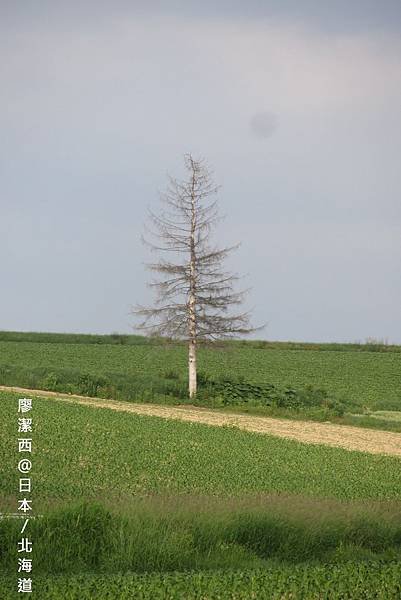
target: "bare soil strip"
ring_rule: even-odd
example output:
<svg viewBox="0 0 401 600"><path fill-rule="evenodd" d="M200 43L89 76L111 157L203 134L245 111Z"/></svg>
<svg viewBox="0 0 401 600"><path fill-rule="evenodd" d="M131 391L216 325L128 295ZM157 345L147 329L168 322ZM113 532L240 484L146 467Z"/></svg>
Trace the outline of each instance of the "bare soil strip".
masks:
<svg viewBox="0 0 401 600"><path fill-rule="evenodd" d="M191 406L166 406L150 404L140 404L38 390L15 387L0 386L0 390L44 398L53 398L61 401L101 408L105 408L138 414L199 423L215 426L232 426L243 430L290 439L312 444L320 444L376 454L383 454L401 457L401 433L397 433L360 428L352 426L338 425L307 421L299 421L228 413Z"/></svg>

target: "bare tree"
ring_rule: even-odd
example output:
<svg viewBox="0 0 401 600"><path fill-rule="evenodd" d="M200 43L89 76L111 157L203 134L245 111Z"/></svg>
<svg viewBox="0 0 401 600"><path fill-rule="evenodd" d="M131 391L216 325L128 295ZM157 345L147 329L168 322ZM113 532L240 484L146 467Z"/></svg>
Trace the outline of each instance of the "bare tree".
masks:
<svg viewBox="0 0 401 600"><path fill-rule="evenodd" d="M181 182L169 176L169 186L161 198L164 206L159 215L149 210L151 227L148 231L149 237L143 241L156 253L167 253L167 258L147 265L148 269L158 274L158 279L149 284L156 292L155 306L148 308L137 306L133 313L143 318L138 328L152 335L166 336L188 342L189 393L191 399L197 392L197 373L196 350L199 342L230 338L256 331L249 325L249 312L231 312L230 308L242 304L245 292L235 292L232 285L239 277L224 271L222 264L227 255L238 246L218 248L211 244L211 231L219 219L216 195L219 188L213 182L211 173L203 160L196 160L189 154L184 157L188 177Z"/></svg>

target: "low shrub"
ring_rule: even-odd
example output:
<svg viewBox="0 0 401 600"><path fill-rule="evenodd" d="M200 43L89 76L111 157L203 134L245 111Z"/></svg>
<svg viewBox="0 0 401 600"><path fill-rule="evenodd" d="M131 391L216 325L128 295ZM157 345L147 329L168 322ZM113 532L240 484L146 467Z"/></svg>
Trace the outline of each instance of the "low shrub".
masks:
<svg viewBox="0 0 401 600"><path fill-rule="evenodd" d="M303 388L295 388L291 386L279 386L267 383L258 385L245 382L243 378L233 378L225 377L214 381L202 373L198 380L199 390L197 396L198 400L212 401L213 405L231 406L240 405L261 406L284 409L299 410L310 408L321 408L325 413L337 416L343 415L346 409L345 403L331 397L326 390L309 385Z"/></svg>

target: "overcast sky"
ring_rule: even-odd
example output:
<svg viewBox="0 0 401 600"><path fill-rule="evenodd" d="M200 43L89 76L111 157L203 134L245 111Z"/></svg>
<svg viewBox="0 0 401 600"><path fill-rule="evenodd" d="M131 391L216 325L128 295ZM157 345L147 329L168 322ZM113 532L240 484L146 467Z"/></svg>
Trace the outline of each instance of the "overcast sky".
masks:
<svg viewBox="0 0 401 600"><path fill-rule="evenodd" d="M215 236L223 243L243 242L228 267L245 275L244 286L252 288L248 301L256 323L269 323L260 337L277 340L354 341L373 337L401 343L401 3L397 0L296 0L196 2L138 2L66 1L19 2L3 0L0 4L0 114L1 132L0 167L1 329L92 332L132 332L131 305L152 301L143 264L149 258L140 241L148 205L157 210L159 193L165 186L167 173L180 177L183 173L183 153L206 157L220 186L220 207L226 217Z"/></svg>

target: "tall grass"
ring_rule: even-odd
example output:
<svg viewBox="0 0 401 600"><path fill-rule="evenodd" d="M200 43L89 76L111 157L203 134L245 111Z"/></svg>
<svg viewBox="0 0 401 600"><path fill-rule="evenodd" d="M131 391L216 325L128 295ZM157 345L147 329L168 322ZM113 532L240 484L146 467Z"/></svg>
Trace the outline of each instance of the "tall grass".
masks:
<svg viewBox="0 0 401 600"><path fill-rule="evenodd" d="M33 367L25 367L21 365L0 365L0 385L15 386L52 391L104 398L142 402L160 401L170 403L186 399L188 395L186 382L168 374L155 374L149 375L145 374L131 375L124 373L103 373L99 375L91 374L80 370L65 368Z"/></svg>
<svg viewBox="0 0 401 600"><path fill-rule="evenodd" d="M226 503L212 509L181 505L177 509L162 509L151 502L149 506L136 503L126 514L112 511L100 504L86 503L56 510L31 522L29 534L35 545L35 572L39 574L76 574L84 571L104 573L136 573L215 569L220 568L241 569L262 567L272 560L284 563L338 563L350 561L381 560L387 561L401 559L401 523L395 512L391 518L384 519L373 513L364 514L359 510L349 510L347 515L326 512L322 503L323 514L314 521L309 515L294 511L287 505L286 510L273 510L266 507L235 507ZM3 519L0 523L1 540L0 565L2 571L11 572L15 570L16 541L19 537L20 522Z"/></svg>

